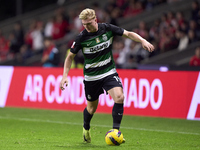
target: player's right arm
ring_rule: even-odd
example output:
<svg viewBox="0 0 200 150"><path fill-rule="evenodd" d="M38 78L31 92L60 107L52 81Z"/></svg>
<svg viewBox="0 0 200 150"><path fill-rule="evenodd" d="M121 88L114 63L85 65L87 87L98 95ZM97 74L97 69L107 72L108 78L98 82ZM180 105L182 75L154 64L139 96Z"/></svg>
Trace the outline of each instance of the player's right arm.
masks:
<svg viewBox="0 0 200 150"><path fill-rule="evenodd" d="M67 87L68 84L68 82L67 78L69 71L71 67L72 62L76 54L75 54L71 52L69 52L65 60L64 67L63 75L62 79L60 83L60 89L62 90L66 89L64 87L65 83Z"/></svg>

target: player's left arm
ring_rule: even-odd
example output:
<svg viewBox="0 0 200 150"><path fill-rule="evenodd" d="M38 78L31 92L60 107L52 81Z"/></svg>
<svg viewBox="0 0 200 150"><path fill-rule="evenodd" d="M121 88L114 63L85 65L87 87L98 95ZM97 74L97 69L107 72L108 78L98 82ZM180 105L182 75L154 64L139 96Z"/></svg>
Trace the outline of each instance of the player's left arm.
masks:
<svg viewBox="0 0 200 150"><path fill-rule="evenodd" d="M150 52L154 51L154 46L145 39L143 38L139 35L137 33L125 30L124 29L123 36L127 38L128 38L137 42L140 42L142 44L143 48L149 51Z"/></svg>

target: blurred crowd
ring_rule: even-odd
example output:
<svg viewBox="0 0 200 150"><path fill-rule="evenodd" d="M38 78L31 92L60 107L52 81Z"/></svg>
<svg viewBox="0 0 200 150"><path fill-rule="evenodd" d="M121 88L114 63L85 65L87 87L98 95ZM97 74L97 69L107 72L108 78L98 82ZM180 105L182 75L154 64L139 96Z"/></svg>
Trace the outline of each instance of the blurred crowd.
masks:
<svg viewBox="0 0 200 150"><path fill-rule="evenodd" d="M78 13L86 7L84 3L82 3L75 9L65 10L63 6L58 7L52 16L45 22L39 19L32 19L29 24L29 28L24 28L20 22L16 22L13 26L13 28L8 37L4 36L0 29L0 62L11 59L15 59L17 63L23 65L24 62L31 57L37 54L42 54L41 65L50 67L59 66L59 49L56 44L60 41L67 38L66 36L78 34L83 28L81 21L78 17ZM156 49L154 53L149 53L142 48L141 44L130 40L119 37L114 39L113 46L113 53L117 68L136 68L139 63L144 59L177 48L181 51L185 49L187 45L200 39L200 4L196 1L191 1L191 11L190 18L187 20L182 12L172 12L170 11L163 14L161 18L156 19L152 25L147 25L142 19L137 28L131 29L152 43ZM96 12L98 22L105 22L118 25L118 18L135 16L144 11L152 10L156 6L163 3L171 3L178 0L108 0L103 8L98 2L94 2L91 6ZM75 57L74 67L77 67L77 63L83 63L82 55L78 54L76 59ZM64 44L67 50L71 47L72 39Z"/></svg>
<svg viewBox="0 0 200 150"><path fill-rule="evenodd" d="M114 45L115 57L116 63L118 68L137 68L137 65L144 59L172 50L177 49L180 51L186 50L188 45L197 41L200 39L200 4L196 1L191 1L191 9L189 18L185 18L184 13L179 11L175 12L169 11L162 14L161 18L155 19L153 25L147 25L142 19L137 28L131 29L149 41L154 45L155 49L154 53L149 53L143 49L140 43L137 43L128 39L121 40L115 41Z"/></svg>

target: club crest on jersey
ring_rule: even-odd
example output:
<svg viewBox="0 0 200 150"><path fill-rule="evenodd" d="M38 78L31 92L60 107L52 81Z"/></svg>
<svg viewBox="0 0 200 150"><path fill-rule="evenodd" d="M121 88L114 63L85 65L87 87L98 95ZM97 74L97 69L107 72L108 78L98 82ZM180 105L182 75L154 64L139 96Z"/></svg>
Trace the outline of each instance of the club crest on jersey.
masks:
<svg viewBox="0 0 200 150"><path fill-rule="evenodd" d="M100 43L100 42L99 38L96 38L96 43Z"/></svg>
<svg viewBox="0 0 200 150"><path fill-rule="evenodd" d="M86 96L89 98L87 99L91 99L92 98L91 95Z"/></svg>
<svg viewBox="0 0 200 150"><path fill-rule="evenodd" d="M108 40L106 39L108 39L106 34L103 34L102 37L103 40L106 41Z"/></svg>

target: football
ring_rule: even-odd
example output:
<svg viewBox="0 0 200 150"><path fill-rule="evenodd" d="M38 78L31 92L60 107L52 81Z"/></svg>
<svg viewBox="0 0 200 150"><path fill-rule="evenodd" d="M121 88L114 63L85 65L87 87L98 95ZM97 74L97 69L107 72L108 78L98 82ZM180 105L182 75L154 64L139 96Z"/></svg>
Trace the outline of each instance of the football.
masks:
<svg viewBox="0 0 200 150"><path fill-rule="evenodd" d="M105 142L109 145L115 146L116 145L120 145L123 141L123 134L121 133L122 132L116 129L112 129L108 131L105 136Z"/></svg>

